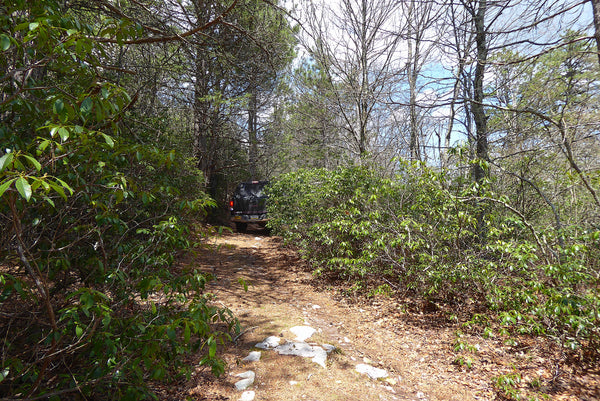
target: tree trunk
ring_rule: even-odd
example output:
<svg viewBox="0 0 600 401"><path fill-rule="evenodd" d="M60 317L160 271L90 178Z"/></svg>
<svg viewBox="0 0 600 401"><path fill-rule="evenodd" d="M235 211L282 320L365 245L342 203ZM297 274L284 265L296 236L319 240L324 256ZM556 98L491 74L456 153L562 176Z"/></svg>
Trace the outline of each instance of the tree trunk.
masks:
<svg viewBox="0 0 600 401"><path fill-rule="evenodd" d="M409 148L411 161L420 160L420 155L419 132L417 110L416 100L417 96L417 81L419 69L418 67L419 59L419 48L418 43L415 39L414 47L413 51L413 41L412 37L413 33L411 24L409 23L407 37L408 35L408 53L407 74L409 86L409 111L410 129ZM413 20L414 2L411 2L409 10L409 18Z"/></svg>
<svg viewBox="0 0 600 401"><path fill-rule="evenodd" d="M248 114L248 126L249 148L248 154L249 164L249 171L252 180L257 179L258 138L258 127L257 116L258 112L257 91L256 89L252 89L250 94Z"/></svg>
<svg viewBox="0 0 600 401"><path fill-rule="evenodd" d="M484 98L484 91L483 84L488 52L486 34L484 21L487 5L487 0L481 0L475 17L477 56L477 62L475 72L473 94L473 101L471 107L476 130L475 139L476 158L481 161L488 161L487 117L486 116L483 102ZM473 177L476 182L481 183L486 176L487 172L480 163L475 163L473 167Z"/></svg>
<svg viewBox="0 0 600 401"><path fill-rule="evenodd" d="M473 99L471 103L471 110L475 126L475 158L477 159L472 168L472 175L475 182L481 185L488 173L488 168L483 166L483 162L489 161L488 152L487 123L483 101L484 99L484 90L483 85L488 52L485 24L485 16L487 9L487 0L480 0L478 7L473 16L474 20L477 61L473 85ZM485 224L485 213L483 204L479 203L479 211L477 215L477 228L479 240L484 242L487 235Z"/></svg>
<svg viewBox="0 0 600 401"><path fill-rule="evenodd" d="M368 148L368 136L367 129L369 102L369 93L370 89L369 84L369 62L367 40L367 35L369 27L367 14L368 0L362 0L361 13L362 18L361 37L361 53L360 57L361 81L360 83L361 87L358 100L359 128L359 151L361 160L366 156Z"/></svg>
<svg viewBox="0 0 600 401"><path fill-rule="evenodd" d="M600 0L590 0L593 10L593 16L595 31L595 38L596 42L599 64L600 62Z"/></svg>

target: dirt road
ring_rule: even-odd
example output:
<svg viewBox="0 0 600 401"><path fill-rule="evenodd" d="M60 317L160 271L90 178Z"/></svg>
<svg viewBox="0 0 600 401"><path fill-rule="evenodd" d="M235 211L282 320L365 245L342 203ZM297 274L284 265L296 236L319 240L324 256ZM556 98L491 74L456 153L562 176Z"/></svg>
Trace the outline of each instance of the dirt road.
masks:
<svg viewBox="0 0 600 401"><path fill-rule="evenodd" d="M254 396L255 400L284 400L321 401L344 400L499 400L498 385L493 385L494 378L519 374L519 383L505 387L529 396L535 389L531 383L545 383L553 373L550 361L525 349L508 355L501 338L484 338L474 335L460 334L461 326L449 319L447 311L434 310L430 312L408 311L406 304L384 296L372 298L367 302L339 296L339 288L329 288L309 273L305 265L292 250L285 248L277 237L269 237L257 232L246 234L227 234L214 240L213 250L205 252L192 262L203 270L215 274L216 280L209 285L207 290L216 296L215 301L231 309L240 320L244 331L235 344L225 347L224 358L228 364L226 374L216 380L204 368L198 368L190 382L184 383L178 392L179 399L204 400L239 400ZM257 344L272 335L285 340L293 337L289 330L295 326L310 326L317 331L307 342L311 344L331 344L337 349L328 356L325 369L307 358L281 355L272 350L261 350L261 360L254 362L242 361ZM564 382L570 384L555 389L551 398L559 400L595 400L599 389L584 383L589 389L576 394L577 384L572 377ZM366 364L386 370L388 378L375 380L356 371L357 364ZM244 393L235 389L234 384L241 379L234 375L252 370L256 377L253 385ZM242 277L249 285L247 293L237 281Z"/></svg>

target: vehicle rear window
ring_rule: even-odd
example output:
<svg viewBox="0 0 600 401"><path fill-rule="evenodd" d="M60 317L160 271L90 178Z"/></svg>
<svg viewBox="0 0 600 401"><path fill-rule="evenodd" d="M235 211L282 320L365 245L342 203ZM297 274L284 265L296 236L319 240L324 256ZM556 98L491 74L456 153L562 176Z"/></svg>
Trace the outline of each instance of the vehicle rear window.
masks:
<svg viewBox="0 0 600 401"><path fill-rule="evenodd" d="M237 191L240 195L244 196L265 197L264 188L265 184L255 183L248 183L246 184L240 184Z"/></svg>

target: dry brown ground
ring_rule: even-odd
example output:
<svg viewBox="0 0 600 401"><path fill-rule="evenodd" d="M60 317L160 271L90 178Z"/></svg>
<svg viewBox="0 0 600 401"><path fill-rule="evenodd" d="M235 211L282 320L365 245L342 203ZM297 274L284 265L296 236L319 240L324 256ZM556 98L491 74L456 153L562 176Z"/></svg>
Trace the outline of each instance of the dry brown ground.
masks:
<svg viewBox="0 0 600 401"><path fill-rule="evenodd" d="M504 400L493 383L494 378L504 375L518 374L522 381L514 386L524 399L581 400L600 400L599 372L584 374L564 363L564 357L557 347L539 339L523 338L517 339L518 346L506 346L499 337L486 339L474 334L464 334L460 341L467 349L456 351L458 331L465 331L461 325L448 319L450 313L439 309L427 312L413 310L404 302L388 297L354 300L339 296L339 289L313 277L291 249L285 248L277 237L267 237L258 231L247 234L228 234L213 240L216 247L199 255L189 263L216 275L216 280L209 285L207 290L215 295L215 302L231 309L240 320L244 331L236 343L226 346L222 351L228 366L226 373L218 379L202 368L198 368L190 381L161 392L161 399L220 400L240 400L241 393L234 388L235 374L252 369L256 374L256 381L249 390L255 391L257 400L331 401L336 400ZM272 335L290 338L288 328L306 323L319 331L309 341L333 344L339 349L328 357L327 370L301 357L281 356L272 351L263 351L260 362L245 363L241 361L257 343ZM354 371L356 364L366 362L389 371L391 379L375 381ZM472 361L470 368L455 362L461 356ZM237 281L240 277L250 284L247 293Z"/></svg>

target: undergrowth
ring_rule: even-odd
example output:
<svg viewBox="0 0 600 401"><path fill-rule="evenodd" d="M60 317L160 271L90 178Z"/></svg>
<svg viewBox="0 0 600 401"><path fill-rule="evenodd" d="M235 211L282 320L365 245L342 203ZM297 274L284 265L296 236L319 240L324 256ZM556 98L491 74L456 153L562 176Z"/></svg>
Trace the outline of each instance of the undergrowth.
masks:
<svg viewBox="0 0 600 401"><path fill-rule="evenodd" d="M568 236L568 229L561 233L566 243L560 248L555 233L546 228L536 227L511 206L508 199L493 192L490 185L482 187L459 177L449 177L418 164L402 163L400 172L394 178L383 178L367 167L348 167L330 171L322 169L304 170L282 175L270 188L271 227L289 242L294 244L313 267L315 274L327 274L350 283L351 287L368 295L384 291L454 306L471 305L471 309L496 320L506 333L547 336L570 350L577 350L589 360L596 360L600 354L598 259L600 255L600 232L592 231ZM476 220L480 215L484 215L484 235ZM461 360L461 365L469 366L468 360Z"/></svg>

